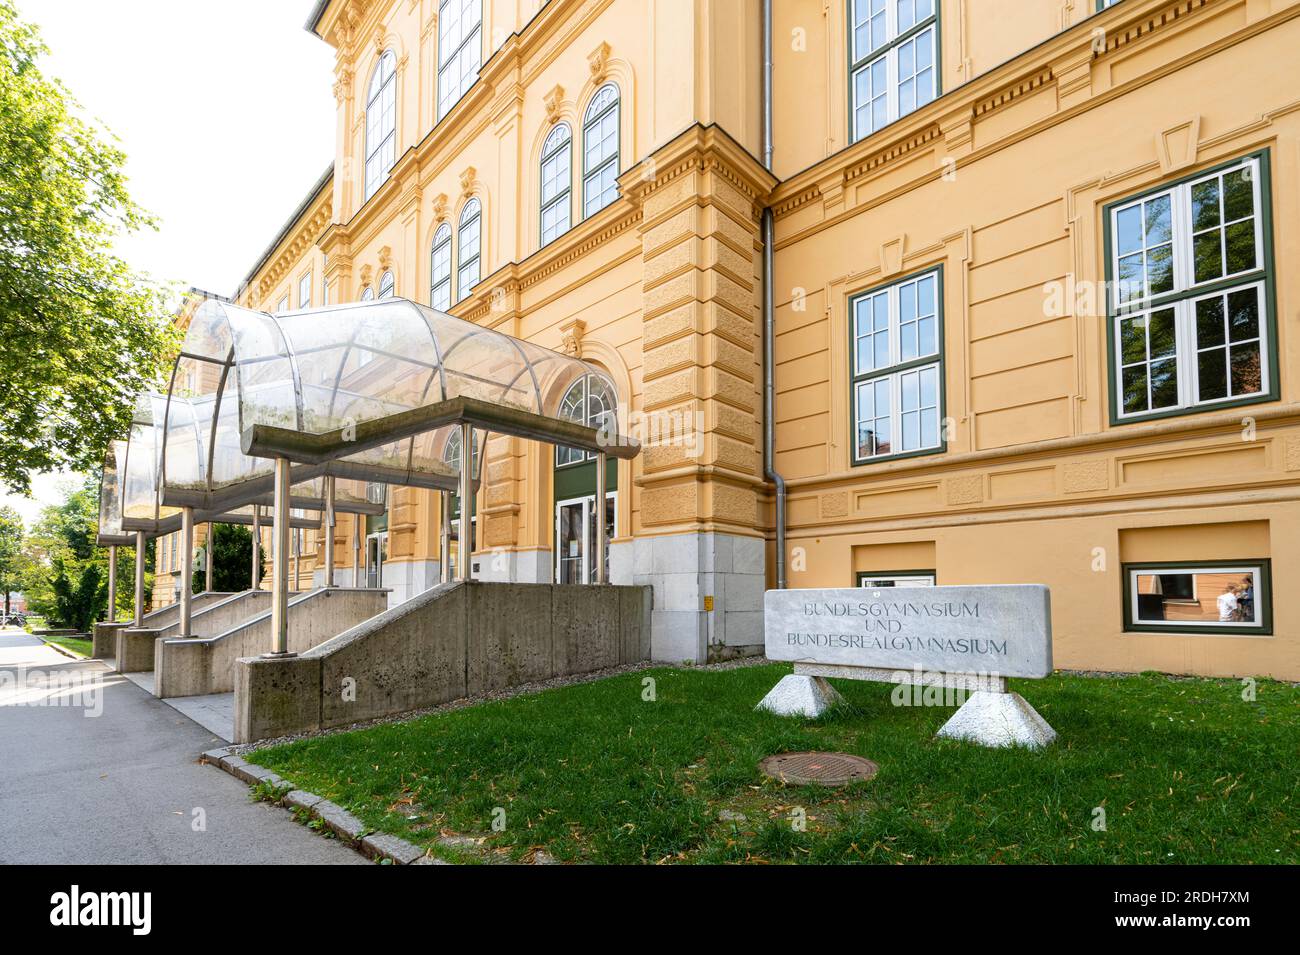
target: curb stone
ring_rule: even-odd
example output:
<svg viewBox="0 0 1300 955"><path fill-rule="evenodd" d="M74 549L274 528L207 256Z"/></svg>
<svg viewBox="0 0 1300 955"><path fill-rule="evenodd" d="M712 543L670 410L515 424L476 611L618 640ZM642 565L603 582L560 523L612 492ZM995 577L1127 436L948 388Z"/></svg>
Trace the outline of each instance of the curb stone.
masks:
<svg viewBox="0 0 1300 955"><path fill-rule="evenodd" d="M444 861L426 857L424 850L405 840L387 834L369 833L361 821L338 805L315 794L295 788L282 798L285 807L296 807L319 819L345 843L370 858L400 865L417 864L451 864ZM199 760L222 770L251 786L264 782L274 786L287 785L286 781L273 772L251 763L232 753L227 747L204 751Z"/></svg>

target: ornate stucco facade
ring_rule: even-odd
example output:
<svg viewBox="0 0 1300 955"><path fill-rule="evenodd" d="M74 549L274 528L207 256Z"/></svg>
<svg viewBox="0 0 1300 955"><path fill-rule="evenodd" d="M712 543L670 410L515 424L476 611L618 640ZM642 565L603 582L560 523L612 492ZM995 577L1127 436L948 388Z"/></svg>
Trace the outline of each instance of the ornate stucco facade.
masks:
<svg viewBox="0 0 1300 955"><path fill-rule="evenodd" d="M1297 296L1300 83L1289 64L1300 37L1298 0L997 0L777 0L773 28L774 152L770 172L762 163L763 25L759 0L485 0L453 10L435 0L329 0L312 11L309 29L336 50L337 147L332 170L311 191L235 297L240 304L274 312L390 294L445 305L455 315L600 364L616 381L620 414L662 437L612 477L611 579L655 585L654 657L701 660L761 651L763 590L773 582L775 506L763 469L762 210L775 220L775 466L789 484L787 560L790 587L1042 581L1052 587L1057 666L1300 678L1300 611L1289 583L1300 554L1300 358L1291 339ZM593 520L594 479L543 444L490 436L475 513L475 577L547 581L593 559L569 520ZM381 581L401 601L439 579L440 505L434 493L392 488L387 515L357 534L344 516L335 531L342 578L352 575L354 542L383 559ZM315 535L305 535L299 586L320 580ZM1217 345L1206 317L1217 294L1234 317ZM1114 288L1138 255L1147 281L1137 296ZM1135 253L1128 230L1144 220Z"/></svg>

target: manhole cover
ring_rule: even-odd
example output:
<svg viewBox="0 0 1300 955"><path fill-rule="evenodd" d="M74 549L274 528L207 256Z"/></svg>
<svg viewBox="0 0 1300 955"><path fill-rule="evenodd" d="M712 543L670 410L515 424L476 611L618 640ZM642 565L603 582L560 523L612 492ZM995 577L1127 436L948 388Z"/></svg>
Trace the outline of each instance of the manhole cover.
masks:
<svg viewBox="0 0 1300 955"><path fill-rule="evenodd" d="M764 774L789 784L813 784L827 786L838 786L872 779L876 774L879 766L870 760L844 753L818 752L796 752L771 755L760 762L760 769Z"/></svg>

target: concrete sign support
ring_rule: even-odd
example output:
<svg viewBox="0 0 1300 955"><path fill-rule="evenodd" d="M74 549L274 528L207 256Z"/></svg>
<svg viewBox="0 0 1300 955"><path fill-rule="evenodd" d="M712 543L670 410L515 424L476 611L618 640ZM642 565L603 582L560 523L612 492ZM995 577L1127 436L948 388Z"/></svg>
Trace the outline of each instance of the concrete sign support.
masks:
<svg viewBox="0 0 1300 955"><path fill-rule="evenodd" d="M336 519L335 508L335 479L333 475L325 477L325 505L324 588L330 588L334 587L334 551L335 547L334 536Z"/></svg>
<svg viewBox="0 0 1300 955"><path fill-rule="evenodd" d="M117 545L109 545L108 597L107 622L112 623L116 622L117 571Z"/></svg>
<svg viewBox="0 0 1300 955"><path fill-rule="evenodd" d="M276 457L274 470L272 558L273 570L271 611L272 615L272 642L270 656L288 656L287 644L289 575L290 521L290 460L283 457Z"/></svg>
<svg viewBox="0 0 1300 955"><path fill-rule="evenodd" d="M194 535L194 513L192 507L186 506L181 509L182 524L181 528L180 559L181 575L179 637L190 637L192 610L193 551Z"/></svg>
<svg viewBox="0 0 1300 955"><path fill-rule="evenodd" d="M1036 748L1052 742L1057 734L1021 696L1006 689L1006 678L1042 678L1053 672L1049 590L1043 585L992 585L983 586L770 590L765 595L765 649L768 659L793 662L795 673L785 677L757 706L784 715L818 716L841 699L826 677L867 680L929 688L941 690L938 698L965 701L936 735L992 746L1021 745Z"/></svg>
<svg viewBox="0 0 1300 955"><path fill-rule="evenodd" d="M133 627L140 628L142 624L145 584L145 535L143 531L136 531L135 558L134 603L134 614Z"/></svg>

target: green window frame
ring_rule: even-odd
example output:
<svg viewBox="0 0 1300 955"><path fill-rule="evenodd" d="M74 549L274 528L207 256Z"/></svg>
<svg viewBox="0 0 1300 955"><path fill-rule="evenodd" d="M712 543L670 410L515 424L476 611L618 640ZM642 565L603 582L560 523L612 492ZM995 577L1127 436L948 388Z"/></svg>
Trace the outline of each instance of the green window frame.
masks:
<svg viewBox="0 0 1300 955"><path fill-rule="evenodd" d="M944 428L945 408L943 295L943 266L934 266L857 294L849 298L848 314L851 426L850 443L853 466L946 451Z"/></svg>
<svg viewBox="0 0 1300 955"><path fill-rule="evenodd" d="M1122 564L1123 632L1257 636L1271 636L1273 632L1273 601L1271 561L1268 557L1237 560L1220 559L1197 561L1129 562ZM1198 609L1215 615L1212 620L1198 620L1191 616ZM1232 583L1237 589L1228 600L1227 583ZM1166 582L1160 588L1153 585L1157 578Z"/></svg>
<svg viewBox="0 0 1300 955"><path fill-rule="evenodd" d="M1243 156L1104 206L1110 423L1114 425L1275 400L1279 397L1269 154L1266 150Z"/></svg>
<svg viewBox="0 0 1300 955"><path fill-rule="evenodd" d="M856 142L939 97L942 91L940 71L940 0L847 0L847 19L849 74L849 118L850 140Z"/></svg>

